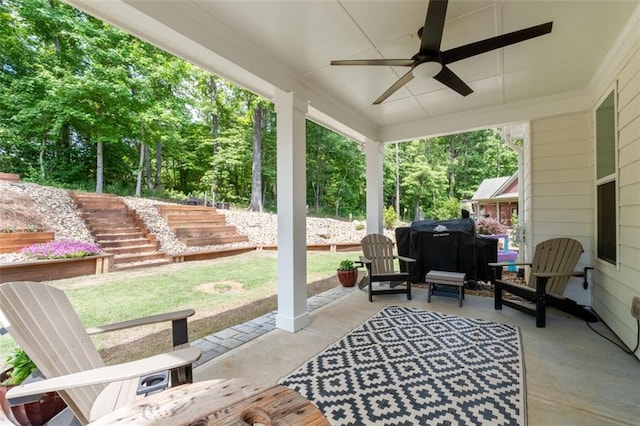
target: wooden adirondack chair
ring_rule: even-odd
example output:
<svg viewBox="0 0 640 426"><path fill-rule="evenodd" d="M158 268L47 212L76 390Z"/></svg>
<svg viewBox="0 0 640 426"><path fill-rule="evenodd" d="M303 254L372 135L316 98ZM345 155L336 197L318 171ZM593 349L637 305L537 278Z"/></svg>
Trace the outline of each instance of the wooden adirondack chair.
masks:
<svg viewBox="0 0 640 426"><path fill-rule="evenodd" d="M596 316L585 310L573 300L562 297L567 284L572 276L585 277L586 271L574 271L584 247L577 241L569 238L556 238L540 242L535 249L533 263L515 263L515 265L527 265L531 267L529 279L526 286L502 280L502 267L512 265L514 263L490 263L494 277L494 306L497 310L502 309L503 304L536 317L536 327L545 327L546 323L545 306L551 306L582 318L588 321L597 321ZM535 303L535 308L530 308L522 304L512 301L503 299L503 292L508 292Z"/></svg>
<svg viewBox="0 0 640 426"><path fill-rule="evenodd" d="M408 300L411 300L411 284L408 272L395 271L395 261L393 260L397 259L401 262L410 263L415 263L415 259L393 255L394 245L392 240L384 235L378 234L369 234L361 240L363 254L360 258L361 263L367 268L368 276L368 281L364 281L368 288L369 301L373 302L373 295L380 294L401 294L406 293ZM373 282L390 282L390 288L373 290ZM399 287L401 283L406 283L406 287ZM409 271L406 267L404 271Z"/></svg>
<svg viewBox="0 0 640 426"><path fill-rule="evenodd" d="M195 312L190 310L158 315L86 330L63 291L50 286L34 282L13 282L0 285L0 319L6 329L20 347L29 355L46 379L13 388L6 394L10 403L21 403L27 396L54 391L58 392L81 424L86 424L124 405L131 403L135 397L140 377L172 369L171 385L191 382L191 364L201 356L200 348L187 346L187 318ZM127 363L110 366L105 365L88 335L172 320L175 351Z"/></svg>

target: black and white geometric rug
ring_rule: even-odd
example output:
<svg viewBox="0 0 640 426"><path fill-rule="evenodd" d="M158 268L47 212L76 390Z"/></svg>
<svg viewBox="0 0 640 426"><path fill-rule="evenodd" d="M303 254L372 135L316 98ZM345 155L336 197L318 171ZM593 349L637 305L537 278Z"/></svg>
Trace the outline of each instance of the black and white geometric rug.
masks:
<svg viewBox="0 0 640 426"><path fill-rule="evenodd" d="M296 391L317 405L333 425L526 425L524 377L520 335L517 327L455 316L408 307L388 306L324 351L279 382Z"/></svg>

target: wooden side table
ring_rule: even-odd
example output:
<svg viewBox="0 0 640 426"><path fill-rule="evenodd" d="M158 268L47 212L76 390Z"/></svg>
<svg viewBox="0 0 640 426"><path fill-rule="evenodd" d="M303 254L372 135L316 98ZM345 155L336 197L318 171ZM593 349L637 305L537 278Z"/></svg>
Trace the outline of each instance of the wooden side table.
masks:
<svg viewBox="0 0 640 426"><path fill-rule="evenodd" d="M137 400L134 404L124 407L90 424L94 426L109 425L170 425L175 426L236 425L260 423L266 425L291 425L296 424L318 426L331 425L316 406L298 393L281 385L270 387L257 387L244 380L238 379L222 379L201 382L180 386Z"/></svg>
<svg viewBox="0 0 640 426"><path fill-rule="evenodd" d="M457 297L459 302L459 307L462 307L462 301L464 297L464 284L466 275L463 273L433 270L432 270L426 274L425 281L428 285L428 301L430 304L432 294L437 295L451 297ZM454 291L446 289L438 289L436 285L441 285L449 287L455 287Z"/></svg>

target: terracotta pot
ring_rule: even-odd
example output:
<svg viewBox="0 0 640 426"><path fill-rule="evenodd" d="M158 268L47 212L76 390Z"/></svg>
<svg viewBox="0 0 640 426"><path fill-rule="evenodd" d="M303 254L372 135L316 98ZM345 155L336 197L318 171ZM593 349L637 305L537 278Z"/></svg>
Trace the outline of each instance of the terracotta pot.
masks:
<svg viewBox="0 0 640 426"><path fill-rule="evenodd" d="M6 393L12 386L0 385L0 405L4 413L8 420L17 425L28 426L40 426L44 424L64 409L66 405L60 396L55 392L50 392L43 394L40 400L26 404L22 404L10 407L6 398ZM6 371L0 374L0 379L6 378Z"/></svg>
<svg viewBox="0 0 640 426"><path fill-rule="evenodd" d="M358 269L353 269L351 270L337 270L337 275L338 279L342 286L347 287L351 287L355 285L357 281L358 273Z"/></svg>

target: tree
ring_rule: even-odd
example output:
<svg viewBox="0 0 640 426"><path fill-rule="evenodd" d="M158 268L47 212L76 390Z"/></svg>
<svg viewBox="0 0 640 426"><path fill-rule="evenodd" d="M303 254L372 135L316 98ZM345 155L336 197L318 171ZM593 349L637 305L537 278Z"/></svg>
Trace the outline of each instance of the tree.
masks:
<svg viewBox="0 0 640 426"><path fill-rule="evenodd" d="M253 148L251 198L248 210L261 212L263 211L262 196L262 159L262 126L264 110L261 102L256 102L253 108Z"/></svg>

